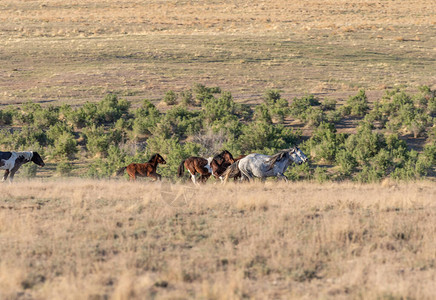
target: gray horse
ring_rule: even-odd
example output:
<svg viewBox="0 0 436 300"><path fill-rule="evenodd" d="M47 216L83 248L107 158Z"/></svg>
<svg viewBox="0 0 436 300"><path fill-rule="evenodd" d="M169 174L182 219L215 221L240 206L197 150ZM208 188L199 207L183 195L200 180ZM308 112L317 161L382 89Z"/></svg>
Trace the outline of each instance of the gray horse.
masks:
<svg viewBox="0 0 436 300"><path fill-rule="evenodd" d="M304 153L297 147L294 147L289 149L283 150L276 154L271 156L255 153L248 155L235 163L228 168L225 175L225 182L229 177L233 177L233 175L240 172L242 178L249 181L255 177L265 180L268 177L277 176L277 178L288 181L287 177L284 174L289 165L293 162L300 164L307 161L308 159Z"/></svg>

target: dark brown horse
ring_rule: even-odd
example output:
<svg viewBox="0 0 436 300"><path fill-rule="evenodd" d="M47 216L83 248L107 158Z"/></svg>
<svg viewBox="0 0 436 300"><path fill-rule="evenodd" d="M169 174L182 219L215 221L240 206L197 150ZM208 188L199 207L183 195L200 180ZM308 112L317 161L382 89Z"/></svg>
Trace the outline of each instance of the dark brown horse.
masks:
<svg viewBox="0 0 436 300"><path fill-rule="evenodd" d="M226 150L224 150L219 154L214 156L211 163L212 170L214 175L216 179L221 179L222 174L224 173L229 166L235 162L235 160L230 152Z"/></svg>
<svg viewBox="0 0 436 300"><path fill-rule="evenodd" d="M132 163L125 167L119 169L116 174L118 176L123 174L126 169L130 180L136 180L136 176L145 177L150 177L156 180L161 180L161 175L156 172L157 166L159 164L166 164L166 162L160 154L154 154L147 163Z"/></svg>
<svg viewBox="0 0 436 300"><path fill-rule="evenodd" d="M210 165L212 158L207 159L200 157L189 157L181 162L178 168L177 176L182 178L185 168L188 169L189 173L191 174L191 178L194 184L197 184L196 177L196 173L200 174L199 182L206 182L207 180L213 172L213 171Z"/></svg>

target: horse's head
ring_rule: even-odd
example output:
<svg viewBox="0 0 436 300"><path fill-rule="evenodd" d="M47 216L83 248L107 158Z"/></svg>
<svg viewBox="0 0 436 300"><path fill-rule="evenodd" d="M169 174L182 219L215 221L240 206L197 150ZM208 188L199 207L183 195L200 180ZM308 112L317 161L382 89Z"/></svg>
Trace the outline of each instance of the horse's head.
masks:
<svg viewBox="0 0 436 300"><path fill-rule="evenodd" d="M232 155L229 151L225 150L223 150L221 154L224 159L224 161L225 161L229 163L234 163L235 161Z"/></svg>
<svg viewBox="0 0 436 300"><path fill-rule="evenodd" d="M296 147L295 146L295 151L296 153L301 159L303 163L308 161L308 158L307 157L300 148Z"/></svg>
<svg viewBox="0 0 436 300"><path fill-rule="evenodd" d="M289 153L291 155L291 159L296 163L301 164L307 161L308 159L306 155L297 147L291 147Z"/></svg>
<svg viewBox="0 0 436 300"><path fill-rule="evenodd" d="M290 158L294 163L301 164L303 163L303 159L299 156L297 152L296 147L289 149L288 153Z"/></svg>
<svg viewBox="0 0 436 300"><path fill-rule="evenodd" d="M33 162L38 165L42 167L44 167L45 164L41 157L37 152L33 152L33 154L31 160Z"/></svg>
<svg viewBox="0 0 436 300"><path fill-rule="evenodd" d="M156 154L156 162L162 164L166 164L166 162L163 157L159 154Z"/></svg>

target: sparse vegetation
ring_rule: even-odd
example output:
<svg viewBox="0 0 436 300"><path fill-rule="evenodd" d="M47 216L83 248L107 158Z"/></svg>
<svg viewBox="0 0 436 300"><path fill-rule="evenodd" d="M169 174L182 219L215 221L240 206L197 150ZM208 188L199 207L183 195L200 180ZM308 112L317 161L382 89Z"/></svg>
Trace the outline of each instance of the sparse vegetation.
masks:
<svg viewBox="0 0 436 300"><path fill-rule="evenodd" d="M301 144L302 149L310 156L312 170L296 177L289 171L290 178L307 179L318 177L317 166L326 163L332 165L322 173L322 180L341 180L346 178L363 182L375 182L387 177L404 180L413 180L434 174L434 165L429 158L434 154L434 142L432 132L434 117L428 107L434 102L434 92L424 87L416 94L409 94L399 90L387 91L384 97L377 102L372 109L368 106L364 89L351 97L345 106L338 108L333 100L323 102L312 95L293 99L289 104L276 90L268 90L265 95L264 102L253 109L235 102L231 94L218 88L210 88L198 84L194 88L199 107L176 106L161 112L149 100L144 100L140 108L130 109L130 103L113 95L107 96L100 102L77 108L65 105L59 108L52 106L45 108L29 102L23 107L8 107L5 114L13 116L9 126L22 126L3 133L0 143L4 146L13 145L15 149L37 148L54 159L82 159L78 156L80 143L82 156L99 159L86 174L97 177L109 176L119 164L110 162L109 147L119 148L131 144L137 144L136 150L130 150L130 156L143 158L157 152L168 157L168 165L162 174L172 178L180 161L191 155L211 156L225 147L236 155L257 152L271 154L295 144ZM337 133L336 125L350 115L360 120L355 133ZM301 132L283 123L286 118L295 118L314 131L303 143ZM425 153L413 151L401 138L405 134L412 134L414 138L424 137ZM419 134L411 128L413 121L421 120ZM330 122L325 113L335 114L335 118ZM123 154L119 163L127 162L128 155ZM50 116L43 124L41 116Z"/></svg>

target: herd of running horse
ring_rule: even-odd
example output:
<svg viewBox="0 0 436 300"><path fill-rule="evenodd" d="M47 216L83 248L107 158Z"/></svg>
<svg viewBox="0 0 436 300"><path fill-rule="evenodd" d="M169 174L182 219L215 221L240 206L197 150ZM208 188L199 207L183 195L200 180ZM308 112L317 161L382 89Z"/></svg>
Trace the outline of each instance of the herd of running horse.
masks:
<svg viewBox="0 0 436 300"><path fill-rule="evenodd" d="M210 176L214 176L217 180L224 182L231 178L249 181L256 177L263 180L267 177L275 176L286 181L288 180L284 174L289 165L293 162L299 164L306 162L308 159L304 153L297 147L292 147L289 149L283 150L271 156L262 154L255 153L234 158L230 152L226 150L208 159L194 156L188 158L182 161L178 168L177 176L182 177L186 168L189 172L192 180L194 184L203 183L207 181ZM40 155L37 152L29 151L27 152L0 152L0 170L6 170L2 180L4 181L9 177L10 182L12 182L15 174L21 165L31 161L42 167L45 165ZM157 173L157 168L158 164L166 164L166 162L160 154L154 154L147 163L133 163L119 169L115 175L121 175L126 171L131 180L136 180L136 176L145 177L150 177L156 180L161 180L161 175ZM197 174L200 174L197 181Z"/></svg>

